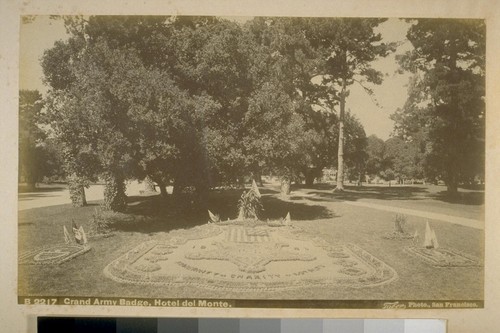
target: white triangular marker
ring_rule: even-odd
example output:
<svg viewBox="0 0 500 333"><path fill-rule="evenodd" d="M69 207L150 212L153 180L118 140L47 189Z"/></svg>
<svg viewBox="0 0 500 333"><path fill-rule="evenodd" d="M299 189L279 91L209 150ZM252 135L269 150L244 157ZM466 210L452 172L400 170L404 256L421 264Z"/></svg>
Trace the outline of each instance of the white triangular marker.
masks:
<svg viewBox="0 0 500 333"><path fill-rule="evenodd" d="M256 180L252 180L252 187L251 187L252 189L259 198L261 197L261 194L257 185L255 181Z"/></svg>
<svg viewBox="0 0 500 333"><path fill-rule="evenodd" d="M426 248L433 248L432 235L432 231L430 227L429 223L427 220L426 225L425 234L423 246Z"/></svg>
<svg viewBox="0 0 500 333"><path fill-rule="evenodd" d="M283 221L284 224L286 225L290 225L291 223L291 218L290 213L289 211Z"/></svg>
<svg viewBox="0 0 500 333"><path fill-rule="evenodd" d="M64 226L63 225L64 239L66 244L69 244L71 242L71 238L69 233L66 227Z"/></svg>

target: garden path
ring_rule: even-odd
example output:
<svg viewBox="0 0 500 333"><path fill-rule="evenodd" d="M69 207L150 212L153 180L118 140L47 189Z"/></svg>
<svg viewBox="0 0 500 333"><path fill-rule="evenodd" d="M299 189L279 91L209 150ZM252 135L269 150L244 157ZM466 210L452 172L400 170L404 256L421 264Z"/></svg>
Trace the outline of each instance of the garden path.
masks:
<svg viewBox="0 0 500 333"><path fill-rule="evenodd" d="M345 201L344 203L349 205L358 206L375 209L402 214L411 215L431 219L437 220L469 227L479 229L484 229L484 221L473 219L454 216L426 211L411 209L378 204L365 202L356 201Z"/></svg>

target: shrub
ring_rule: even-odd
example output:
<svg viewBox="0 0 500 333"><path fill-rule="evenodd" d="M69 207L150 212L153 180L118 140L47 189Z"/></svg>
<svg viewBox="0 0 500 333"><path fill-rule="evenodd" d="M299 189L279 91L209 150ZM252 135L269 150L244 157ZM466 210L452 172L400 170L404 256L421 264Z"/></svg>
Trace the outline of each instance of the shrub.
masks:
<svg viewBox="0 0 500 333"><path fill-rule="evenodd" d="M110 222L109 220L103 212L102 208L96 208L89 222L89 235L93 236L104 235L102 236L110 235L111 233L110 226Z"/></svg>
<svg viewBox="0 0 500 333"><path fill-rule="evenodd" d="M403 214L398 214L395 216L394 223L394 227L396 232L399 233L404 234L407 220L407 216Z"/></svg>
<svg viewBox="0 0 500 333"><path fill-rule="evenodd" d="M238 218L239 220L250 219L258 220L263 210L261 201L260 197L252 187L248 192L242 194L240 199L238 203L239 213Z"/></svg>

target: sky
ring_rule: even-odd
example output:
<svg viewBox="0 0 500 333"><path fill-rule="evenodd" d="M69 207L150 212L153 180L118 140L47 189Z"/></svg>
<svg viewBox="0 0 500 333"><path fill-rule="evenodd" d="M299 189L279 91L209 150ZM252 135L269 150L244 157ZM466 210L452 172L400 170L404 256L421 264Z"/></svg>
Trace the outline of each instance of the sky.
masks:
<svg viewBox="0 0 500 333"><path fill-rule="evenodd" d="M409 74L397 74L398 65L395 60L395 56L410 49L412 45L404 39L409 25L405 22L392 17L378 27L378 31L382 34L384 42L403 42L396 52L385 58L374 60L372 67L384 73L384 79L383 84L370 86L374 91L374 97L378 103L378 107L367 93L357 84L350 87L350 94L346 102L346 108L360 120L364 127L367 136L374 134L385 140L389 138L393 129L393 122L390 118L391 114L404 105L407 95L407 86ZM47 16L38 16L34 21L28 24L21 24L20 37L20 89L39 90L43 94L47 89L42 82L43 73L39 62L45 50L51 48L56 40L63 40L68 37L61 21L52 20ZM242 22L250 18L242 17L233 20Z"/></svg>

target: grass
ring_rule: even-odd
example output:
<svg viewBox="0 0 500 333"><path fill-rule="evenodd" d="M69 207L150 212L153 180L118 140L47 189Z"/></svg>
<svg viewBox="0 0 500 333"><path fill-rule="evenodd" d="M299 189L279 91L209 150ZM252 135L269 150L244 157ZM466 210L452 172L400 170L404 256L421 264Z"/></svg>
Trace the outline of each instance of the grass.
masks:
<svg viewBox="0 0 500 333"><path fill-rule="evenodd" d="M19 265L19 295L43 296L158 297L226 298L293 299L343 299L474 300L483 298L483 269L479 267L449 268L435 268L405 253L403 249L411 244L411 240L387 240L382 237L394 228L394 213L343 204L345 192L326 197L329 188L313 189L313 197L294 197L290 200L282 200L274 189L268 188L263 193L264 219L281 219L290 211L293 224L319 236L332 243L354 243L391 266L398 272L399 279L384 286L358 289L352 288L306 288L290 291L276 291L271 294L262 293L244 294L211 291L190 287L188 296L184 288L178 287L161 288L117 283L102 274L105 266L141 242L153 239L160 239L169 231L181 228L189 228L206 223L208 219L206 210L192 211L187 214L176 213L174 204L157 196L129 198L129 211L125 214L112 214L108 216L111 221L112 237L91 239L91 252L57 266ZM63 242L63 224L68 228L73 220L87 231L89 221L98 203L92 201L88 207L75 208L70 205L62 205L19 211L19 235L20 253L46 245ZM484 232L480 230L431 220L441 246L453 248L478 257L483 258ZM242 190L212 191L208 205L209 210L220 215L223 221L238 216L237 203ZM409 233L417 231L423 236L426 219L408 215L406 228ZM437 207L451 205L431 197L431 193L422 199L431 202ZM384 199L387 204L410 201L411 195L403 201ZM362 191L358 191L358 200L363 199ZM459 211L463 207L455 203Z"/></svg>

